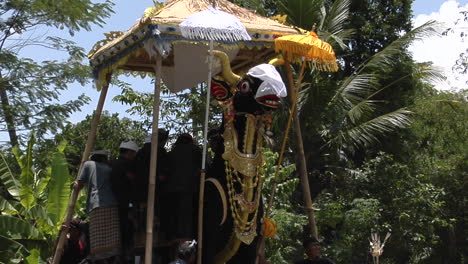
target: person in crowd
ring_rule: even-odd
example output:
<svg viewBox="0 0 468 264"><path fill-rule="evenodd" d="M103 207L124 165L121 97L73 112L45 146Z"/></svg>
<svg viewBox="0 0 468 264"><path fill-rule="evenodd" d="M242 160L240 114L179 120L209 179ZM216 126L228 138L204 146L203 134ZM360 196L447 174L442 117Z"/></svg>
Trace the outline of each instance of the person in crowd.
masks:
<svg viewBox="0 0 468 264"><path fill-rule="evenodd" d="M62 257L60 261L61 264L77 264L81 262L86 256L86 242L83 233L80 228L81 221L77 218L73 218L70 223L69 233L66 241L64 247L64 251Z"/></svg>
<svg viewBox="0 0 468 264"><path fill-rule="evenodd" d="M177 259L174 261L169 264L191 264L195 263L196 259L196 246L197 244L195 240L191 241L186 241L181 243L178 248L177 253Z"/></svg>
<svg viewBox="0 0 468 264"><path fill-rule="evenodd" d="M151 142L152 134L149 134L146 138L143 146L137 153L136 158L137 178L135 182L137 187L132 192L132 200L136 203L147 203L147 194L148 190L141 187L148 187L151 153ZM158 140L157 163L157 171L156 184L157 186L167 178L170 172L168 156L168 152L165 148L168 138L169 132L164 129L159 128L158 131Z"/></svg>
<svg viewBox="0 0 468 264"><path fill-rule="evenodd" d="M307 256L307 258L303 260L295 262L295 264L334 264L334 262L327 258L321 257L321 249L320 242L315 237L311 237L306 239L303 241L303 247Z"/></svg>
<svg viewBox="0 0 468 264"><path fill-rule="evenodd" d="M149 134L144 141L144 144L141 149L137 152L136 161L136 166L137 176L134 187L132 190L132 202L134 206L133 210L135 216L133 220L136 224L135 235L135 245L139 250L141 254L145 252L141 250L145 244L146 219L147 215L147 199L151 158L152 134ZM169 173L169 168L168 153L165 147L170 133L164 129L160 128L158 132L157 168L156 173L156 187L155 206L154 210L155 216L155 222L157 223L161 221L160 213L161 209L160 202L160 186L164 181ZM158 229L158 238L161 238L161 230L157 224L156 225L155 229ZM168 263L168 261L163 261L163 263Z"/></svg>
<svg viewBox="0 0 468 264"><path fill-rule="evenodd" d="M184 133L179 136L169 154L171 174L161 186L161 194L162 198L161 203L163 207L162 217L166 219L164 222L168 225L162 228L168 230L168 240L177 241L190 240L195 237L197 209L199 178L201 163L201 150L195 145L191 135Z"/></svg>
<svg viewBox="0 0 468 264"><path fill-rule="evenodd" d="M87 189L86 209L89 215L90 255L88 258L95 263L107 263L119 258L121 251L121 240L118 209L118 202L111 188L111 168L108 163L109 150L99 150L91 153L90 161L87 161L83 164L80 175L74 185L74 189L78 192L86 185Z"/></svg>
<svg viewBox="0 0 468 264"><path fill-rule="evenodd" d="M135 160L138 149L138 145L132 141L123 141L119 147L119 158L110 162L112 170L111 176L112 190L118 202L120 228L122 243L122 256L125 261L130 260L131 242L133 238L133 228L129 221L129 208L131 187L134 183L136 176Z"/></svg>

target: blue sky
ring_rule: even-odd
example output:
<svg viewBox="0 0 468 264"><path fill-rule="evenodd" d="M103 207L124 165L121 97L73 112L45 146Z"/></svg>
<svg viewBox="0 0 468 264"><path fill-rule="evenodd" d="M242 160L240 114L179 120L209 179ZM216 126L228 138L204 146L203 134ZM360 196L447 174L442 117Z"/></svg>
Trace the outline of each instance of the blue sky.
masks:
<svg viewBox="0 0 468 264"><path fill-rule="evenodd" d="M71 38L66 32L53 29L49 29L43 32L35 32L35 34L58 35L61 37L70 39L76 42L79 46L84 47L86 51L89 51L97 41L104 39L104 33L112 31L124 31L130 28L141 16L146 8L153 5L152 0L117 0L114 8L115 12L110 18L106 19L106 24L102 27L94 26L90 32L79 32ZM84 87L75 84L71 84L69 90L62 94L61 100L68 100L76 98L79 94L84 93L93 99L91 103L83 107L81 112L73 114L69 121L76 122L83 120L86 115L92 113L96 106L99 94L91 84ZM443 3L449 1L439 0L416 0L413 4L413 14L415 18L423 18L428 17L433 13L437 13ZM44 60L56 59L59 60L65 56L59 52L48 50L38 52L36 47L35 49L27 49L23 50L22 55L26 57L30 57L39 61ZM106 110L119 113L123 116L126 116L125 111L128 107L111 101L112 97L118 94L120 90L115 87L110 87L109 93L104 108ZM143 80L139 78L128 78L127 81L131 83L136 90L141 91L151 91L153 88L149 80ZM457 3L461 5L468 5L468 0L458 0ZM0 133L0 138L4 137Z"/></svg>

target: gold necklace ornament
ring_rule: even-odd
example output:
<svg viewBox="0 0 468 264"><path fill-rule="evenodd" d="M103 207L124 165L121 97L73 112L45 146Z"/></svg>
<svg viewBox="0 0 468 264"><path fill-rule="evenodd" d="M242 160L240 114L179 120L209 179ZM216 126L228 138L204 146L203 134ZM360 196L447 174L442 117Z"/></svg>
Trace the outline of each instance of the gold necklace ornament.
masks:
<svg viewBox="0 0 468 264"><path fill-rule="evenodd" d="M228 118L223 135L225 148L223 155L225 162L225 169L227 180L228 198L234 224L234 231L238 239L246 244L251 244L256 236L258 208L260 203L261 195L261 188L263 181L263 163L262 148L264 129L267 118L262 115L258 116L250 114L245 114L246 119L245 124L245 130L242 148L243 152L239 151L239 144L237 132L234 126L234 118Z"/></svg>

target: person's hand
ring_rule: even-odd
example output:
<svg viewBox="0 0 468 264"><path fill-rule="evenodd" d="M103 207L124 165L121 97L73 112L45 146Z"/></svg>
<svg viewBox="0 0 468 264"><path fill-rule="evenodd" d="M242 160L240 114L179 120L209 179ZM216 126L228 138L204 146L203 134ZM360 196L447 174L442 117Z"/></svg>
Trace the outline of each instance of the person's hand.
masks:
<svg viewBox="0 0 468 264"><path fill-rule="evenodd" d="M80 191L79 184L76 180L73 185L73 189L76 191Z"/></svg>
<svg viewBox="0 0 468 264"><path fill-rule="evenodd" d="M64 222L60 227L60 232L61 232L68 229L68 227Z"/></svg>
<svg viewBox="0 0 468 264"><path fill-rule="evenodd" d="M73 188L75 192L79 192L82 188L83 187L83 183L80 181L75 181L73 187Z"/></svg>

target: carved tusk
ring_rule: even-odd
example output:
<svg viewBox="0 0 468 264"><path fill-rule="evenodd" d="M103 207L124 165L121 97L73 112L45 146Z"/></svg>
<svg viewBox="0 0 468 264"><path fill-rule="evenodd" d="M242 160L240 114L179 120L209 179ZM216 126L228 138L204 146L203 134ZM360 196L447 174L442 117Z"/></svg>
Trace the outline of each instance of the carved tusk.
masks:
<svg viewBox="0 0 468 264"><path fill-rule="evenodd" d="M277 58L273 58L275 59L270 60L268 64L270 64L276 67L277 66L284 65L285 63L284 59Z"/></svg>
<svg viewBox="0 0 468 264"><path fill-rule="evenodd" d="M214 185L217 189L221 198L223 206L223 217L219 225L223 225L227 217L227 203L226 194L223 188L218 180L214 178L210 178L204 181L209 182L210 182L214 184Z"/></svg>
<svg viewBox="0 0 468 264"><path fill-rule="evenodd" d="M213 50L213 55L217 56L221 60L222 68L222 75L225 80L229 85L234 86L240 81L241 77L233 73L230 65L230 61L228 55L225 53L221 51L215 50Z"/></svg>

